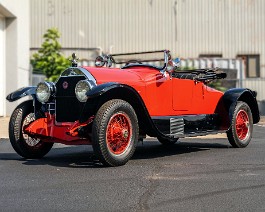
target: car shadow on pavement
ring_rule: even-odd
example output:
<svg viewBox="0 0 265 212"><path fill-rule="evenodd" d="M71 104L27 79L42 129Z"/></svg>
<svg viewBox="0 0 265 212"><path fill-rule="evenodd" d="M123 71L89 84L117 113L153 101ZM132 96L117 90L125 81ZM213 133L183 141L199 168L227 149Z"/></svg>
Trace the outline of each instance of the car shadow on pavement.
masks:
<svg viewBox="0 0 265 212"><path fill-rule="evenodd" d="M14 153L0 153L0 161L18 161L25 165L49 165L57 167L82 168L103 168L102 164L99 161L94 154L91 146L65 146L58 148L53 148L44 158L40 159L27 159L21 158L18 154ZM215 144L208 143L184 142L179 143L169 146L165 146L156 141L144 141L143 145L139 143L134 155L130 160L150 159L155 158L160 158L168 156L176 156L181 154L185 154L202 151L205 151L217 148L229 148L229 146L224 144L215 143Z"/></svg>
<svg viewBox="0 0 265 212"><path fill-rule="evenodd" d="M54 145L54 146L51 150L47 155L40 159L26 159L21 157L16 153L0 153L0 161L16 161L20 162L25 165L49 165L57 167L66 167L79 168L83 168L87 167L92 168L102 167L102 166L96 158L93 152L92 147L83 145L77 146L65 146L61 145L58 149L58 145Z"/></svg>
<svg viewBox="0 0 265 212"><path fill-rule="evenodd" d="M136 150L132 159L148 159L157 158L176 155L185 154L196 152L205 151L218 148L229 148L229 145L217 143L200 143L196 141L197 142L182 142L182 141L172 145L167 146L163 145L158 142L150 141L146 141L145 140L144 145L139 144Z"/></svg>

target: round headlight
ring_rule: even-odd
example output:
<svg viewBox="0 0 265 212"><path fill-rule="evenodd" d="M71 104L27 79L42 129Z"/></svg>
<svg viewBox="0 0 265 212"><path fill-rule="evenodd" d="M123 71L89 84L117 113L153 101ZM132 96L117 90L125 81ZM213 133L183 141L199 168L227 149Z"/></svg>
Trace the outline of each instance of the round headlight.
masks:
<svg viewBox="0 0 265 212"><path fill-rule="evenodd" d="M37 85L36 92L36 96L38 101L42 103L48 102L49 99L52 93L53 89L52 85L47 82L41 82Z"/></svg>
<svg viewBox="0 0 265 212"><path fill-rule="evenodd" d="M80 81L76 84L75 91L75 92L77 99L81 102L86 102L87 98L88 98L86 94L90 89L91 91L92 85L89 81L85 80L82 80Z"/></svg>

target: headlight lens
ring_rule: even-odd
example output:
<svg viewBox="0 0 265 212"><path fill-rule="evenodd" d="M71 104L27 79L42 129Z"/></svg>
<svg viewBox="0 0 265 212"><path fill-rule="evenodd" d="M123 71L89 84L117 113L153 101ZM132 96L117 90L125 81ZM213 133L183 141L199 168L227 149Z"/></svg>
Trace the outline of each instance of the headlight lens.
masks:
<svg viewBox="0 0 265 212"><path fill-rule="evenodd" d="M49 99L54 89L52 85L50 83L46 82L41 82L37 85L36 92L36 96L38 101L42 103L48 102Z"/></svg>
<svg viewBox="0 0 265 212"><path fill-rule="evenodd" d="M92 89L92 85L89 81L85 80L83 80L79 81L76 85L75 89L75 93L77 98L80 102L86 102L87 98L88 98L86 94L88 91Z"/></svg>

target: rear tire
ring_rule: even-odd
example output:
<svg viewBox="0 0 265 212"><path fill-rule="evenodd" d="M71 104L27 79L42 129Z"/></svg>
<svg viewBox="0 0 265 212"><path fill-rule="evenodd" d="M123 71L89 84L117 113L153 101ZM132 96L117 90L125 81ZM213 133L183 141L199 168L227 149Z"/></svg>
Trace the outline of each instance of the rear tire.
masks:
<svg viewBox="0 0 265 212"><path fill-rule="evenodd" d="M126 164L132 156L135 151L138 139L139 130L137 117L133 108L128 102L118 99L113 99L103 104L98 111L94 120L92 130L92 143L94 151L96 155L104 165L109 166L118 166Z"/></svg>
<svg viewBox="0 0 265 212"><path fill-rule="evenodd" d="M252 137L253 129L253 119L252 115L251 110L248 105L244 102L238 101L233 114L233 115L230 128L227 132L227 136L230 144L235 148L243 148L247 146L250 142Z"/></svg>
<svg viewBox="0 0 265 212"><path fill-rule="evenodd" d="M49 152L53 145L53 143L46 143L38 139L33 138L24 133L23 132L23 126L27 125L34 121L35 119L33 104L32 100L31 100L24 102L17 106L10 118L9 127L9 136L11 144L15 151L21 156L28 159L34 159L41 158Z"/></svg>

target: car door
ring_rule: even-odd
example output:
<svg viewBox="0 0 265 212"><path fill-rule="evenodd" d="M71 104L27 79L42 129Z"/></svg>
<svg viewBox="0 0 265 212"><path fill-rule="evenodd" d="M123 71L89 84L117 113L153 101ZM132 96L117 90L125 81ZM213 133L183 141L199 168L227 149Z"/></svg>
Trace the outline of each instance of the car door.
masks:
<svg viewBox="0 0 265 212"><path fill-rule="evenodd" d="M172 77L172 86L173 92L172 90L173 98L173 110L178 111L183 111L184 114L192 110L192 103L194 86L195 84L193 80L185 79L180 79Z"/></svg>

